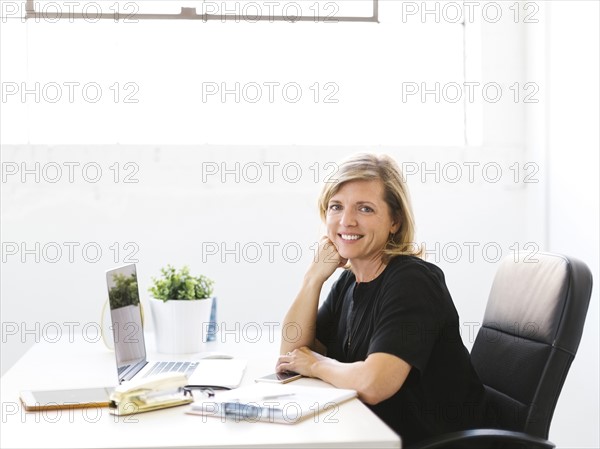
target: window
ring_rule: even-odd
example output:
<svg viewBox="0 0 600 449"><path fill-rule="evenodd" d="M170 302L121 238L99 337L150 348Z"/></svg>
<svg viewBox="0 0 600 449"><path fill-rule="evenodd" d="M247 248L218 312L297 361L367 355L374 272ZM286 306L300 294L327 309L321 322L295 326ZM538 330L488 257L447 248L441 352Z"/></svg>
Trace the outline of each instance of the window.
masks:
<svg viewBox="0 0 600 449"><path fill-rule="evenodd" d="M404 9L407 2L346 0L336 2L339 13L366 17L375 13L379 21L352 22L321 20L292 23L286 21L216 20L62 20L35 18L24 21L3 19L1 42L3 95L2 138L5 143L104 143L280 145L428 145L463 146L466 138L464 97L454 102L437 99L446 85L462 85L465 79L465 31L462 22L417 20ZM324 11L329 2L301 1L309 6ZM237 6L240 11L249 10L250 1ZM187 4L174 2L138 2L176 5Z"/></svg>

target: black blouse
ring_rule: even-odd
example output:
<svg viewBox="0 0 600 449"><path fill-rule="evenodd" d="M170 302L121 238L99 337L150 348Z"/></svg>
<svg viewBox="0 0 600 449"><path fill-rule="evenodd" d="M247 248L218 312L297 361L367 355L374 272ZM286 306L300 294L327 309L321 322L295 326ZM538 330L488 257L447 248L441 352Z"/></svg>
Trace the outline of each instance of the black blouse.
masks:
<svg viewBox="0 0 600 449"><path fill-rule="evenodd" d="M443 272L436 266L413 256L399 256L392 259L381 274L373 282L357 283L353 273L347 270L339 277L318 313L316 338L327 347L327 356L342 362L364 361L371 353L387 353L397 356L412 366L407 379L398 392L391 397L370 408L402 437L405 445L437 434L476 427L480 413L479 407L483 397L483 386L471 364L470 356L460 337L458 315L445 283Z"/></svg>

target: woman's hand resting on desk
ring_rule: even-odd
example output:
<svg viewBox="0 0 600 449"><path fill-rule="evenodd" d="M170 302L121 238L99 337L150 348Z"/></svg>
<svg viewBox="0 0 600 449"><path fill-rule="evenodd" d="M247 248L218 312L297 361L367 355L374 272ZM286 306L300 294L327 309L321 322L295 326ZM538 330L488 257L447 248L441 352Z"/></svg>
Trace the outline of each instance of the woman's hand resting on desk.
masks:
<svg viewBox="0 0 600 449"><path fill-rule="evenodd" d="M313 368L319 361L327 359L326 357L309 349L308 347L304 346L279 357L277 363L276 370L277 372L290 371L309 377L316 377L313 372Z"/></svg>

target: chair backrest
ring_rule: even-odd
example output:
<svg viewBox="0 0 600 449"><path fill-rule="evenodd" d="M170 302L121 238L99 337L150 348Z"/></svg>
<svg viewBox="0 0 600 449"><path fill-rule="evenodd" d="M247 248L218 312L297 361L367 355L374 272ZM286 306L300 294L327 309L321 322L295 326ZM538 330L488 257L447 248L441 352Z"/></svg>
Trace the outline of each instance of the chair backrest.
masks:
<svg viewBox="0 0 600 449"><path fill-rule="evenodd" d="M486 426L525 432L543 438L547 438L552 416L567 373L579 346L592 289L592 274L582 261L556 254L538 253L534 255L517 254L509 256L501 262L492 286L482 326L477 335L471 354L473 364L486 388L486 399L484 415Z"/></svg>

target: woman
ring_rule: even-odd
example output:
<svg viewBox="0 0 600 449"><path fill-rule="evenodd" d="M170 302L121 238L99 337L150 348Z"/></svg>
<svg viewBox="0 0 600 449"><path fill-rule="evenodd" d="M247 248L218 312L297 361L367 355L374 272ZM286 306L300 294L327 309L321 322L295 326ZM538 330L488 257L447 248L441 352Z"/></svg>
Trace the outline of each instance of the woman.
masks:
<svg viewBox="0 0 600 449"><path fill-rule="evenodd" d="M292 304L284 320L281 351L277 364L277 371L294 371L306 376L319 378L337 387L357 390L360 398L408 444L441 433L475 427L484 388L471 364L469 354L461 340L457 314L440 268L419 258L420 252L414 241L414 222L407 189L399 169L393 160L386 156L363 154L352 157L339 166L335 182L325 185L319 201L320 212L328 233L320 242L317 256L306 273L300 292ZM320 292L324 283L339 266L347 268L335 283L323 305L318 307ZM290 329L300 329L299 335Z"/></svg>

